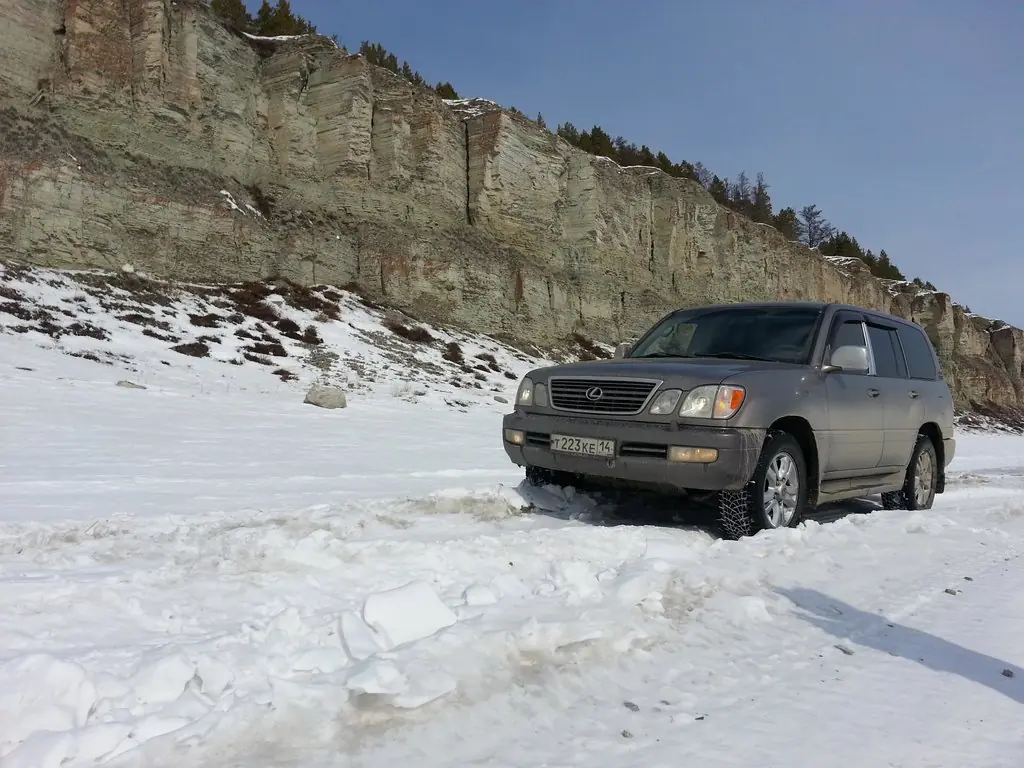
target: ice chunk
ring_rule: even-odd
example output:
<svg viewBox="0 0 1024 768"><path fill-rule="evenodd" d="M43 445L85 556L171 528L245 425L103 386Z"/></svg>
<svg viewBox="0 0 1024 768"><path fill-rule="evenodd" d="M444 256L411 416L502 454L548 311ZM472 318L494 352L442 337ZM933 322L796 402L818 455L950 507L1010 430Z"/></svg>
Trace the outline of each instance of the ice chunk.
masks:
<svg viewBox="0 0 1024 768"><path fill-rule="evenodd" d="M2 761L3 768L60 768L74 757L75 739L70 733L55 733L43 730L33 734L11 752L3 756ZM0 748L0 756L4 753Z"/></svg>
<svg viewBox="0 0 1024 768"><path fill-rule="evenodd" d="M96 687L81 666L55 658L46 654L34 654L12 659L0 665L0 737L0 754L37 731L64 731L82 727L97 699Z"/></svg>
<svg viewBox="0 0 1024 768"><path fill-rule="evenodd" d="M481 584L472 584L466 588L463 594L463 598L467 606L481 606L495 604L498 600L497 595L488 586Z"/></svg>
<svg viewBox="0 0 1024 768"><path fill-rule="evenodd" d="M315 672L330 674L346 667L349 663L349 656L340 648L314 648L302 654L293 666L294 670L304 672Z"/></svg>
<svg viewBox="0 0 1024 768"><path fill-rule="evenodd" d="M454 691L457 686L455 679L443 672L437 671L414 677L404 690L393 697L392 704L397 707L407 709L418 708L438 699Z"/></svg>
<svg viewBox="0 0 1024 768"><path fill-rule="evenodd" d="M228 666L214 659L207 657L200 657L197 662L196 670L200 683L200 690L203 694L212 698L218 698L234 681L234 674Z"/></svg>
<svg viewBox="0 0 1024 768"><path fill-rule="evenodd" d="M179 651L165 656L154 663L144 665L133 677L133 686L135 694L141 703L165 703L174 701L180 697L188 684L196 674L195 666L184 654Z"/></svg>
<svg viewBox="0 0 1024 768"><path fill-rule="evenodd" d="M346 682L346 687L355 694L377 694L396 695L406 690L408 680L393 662L378 659L366 663L351 675Z"/></svg>
<svg viewBox="0 0 1024 768"><path fill-rule="evenodd" d="M364 660L384 650L384 646L373 630L365 623L361 617L351 611L344 611L341 616L339 622L339 632L346 650L353 659Z"/></svg>
<svg viewBox="0 0 1024 768"><path fill-rule="evenodd" d="M375 630L381 638L386 640L388 649L431 636L440 630L456 623L458 617L441 600L429 585L422 581L414 581L403 586L369 596L363 606L363 620Z"/></svg>

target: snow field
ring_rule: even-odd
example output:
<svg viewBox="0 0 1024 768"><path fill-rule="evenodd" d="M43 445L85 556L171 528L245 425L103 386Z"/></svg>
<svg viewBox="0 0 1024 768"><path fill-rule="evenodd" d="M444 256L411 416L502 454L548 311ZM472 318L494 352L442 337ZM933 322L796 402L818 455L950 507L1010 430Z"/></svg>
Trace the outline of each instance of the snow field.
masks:
<svg viewBox="0 0 1024 768"><path fill-rule="evenodd" d="M605 512L597 501L505 486L482 492L446 492L398 503L383 501L273 513L245 512L8 526L2 545L3 653L0 690L19 692L0 704L0 716L15 725L0 744L6 765L78 765L123 754L128 764L154 764L167 752L187 764L203 764L210 742L242 747L276 724L274 742L263 747L280 760L315 747L329 754L342 734L360 734L360 748L393 752L399 742L372 736L383 722L430 730L436 720L482 718L493 733L487 714L560 669L572 689L617 673L629 658L675 655L665 679L677 688L673 706L681 706L679 692L716 686L736 702L829 645L830 638L795 629L795 606L779 589L822 587L822 593L891 610L893 619L957 581L948 563L968 570L1015 553L1023 512L1016 478L993 476L990 483L954 487L934 513L863 513L743 542L723 542L700 530L599 525ZM487 739L476 738L465 747L477 754ZM529 502L549 513L521 513ZM598 526L569 518L593 518Z"/></svg>
<svg viewBox="0 0 1024 768"><path fill-rule="evenodd" d="M0 313L0 434L0 768L109 766L590 765L845 765L1020 766L1024 748L1019 711L1023 668L1020 543L1024 528L1024 439L1006 435L962 434L947 491L927 513L883 512L870 499L830 508L800 527L730 543L675 517L683 511L670 501L527 488L500 448L500 417L518 382L493 370L484 382L440 356L449 337L434 328L435 345L392 344L380 314L346 298L340 323L298 313L340 357L329 373L298 361L309 350L282 337L296 380L281 381L259 362L230 363L244 348L211 340L211 358L190 358L167 350L210 331L190 324L189 315L228 311L204 300L166 316L176 343L147 336L98 302L88 316L107 338L12 331L20 319ZM6 282L57 317L77 289L59 272L43 280ZM467 360L489 351L498 369L520 375L533 361L490 340L458 337ZM349 408L327 412L301 403L305 387L326 375L351 391ZM106 363L68 355L85 350ZM231 327L260 331L250 319ZM147 389L117 387L126 378Z"/></svg>

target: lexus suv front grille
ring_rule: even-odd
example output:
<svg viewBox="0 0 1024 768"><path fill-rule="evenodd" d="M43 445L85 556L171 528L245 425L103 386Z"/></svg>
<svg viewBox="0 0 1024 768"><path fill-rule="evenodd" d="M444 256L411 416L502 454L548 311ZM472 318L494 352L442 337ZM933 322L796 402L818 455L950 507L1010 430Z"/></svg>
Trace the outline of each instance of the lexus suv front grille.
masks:
<svg viewBox="0 0 1024 768"><path fill-rule="evenodd" d="M633 415L641 412L660 383L659 381L622 378L586 378L554 377L549 380L550 403L554 410L580 413L617 415Z"/></svg>

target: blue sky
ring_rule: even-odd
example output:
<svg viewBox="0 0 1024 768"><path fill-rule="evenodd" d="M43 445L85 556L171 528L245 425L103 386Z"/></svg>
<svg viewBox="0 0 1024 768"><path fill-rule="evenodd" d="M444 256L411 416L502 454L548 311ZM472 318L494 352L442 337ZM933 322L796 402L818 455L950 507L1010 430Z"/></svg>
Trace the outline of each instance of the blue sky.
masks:
<svg viewBox="0 0 1024 768"><path fill-rule="evenodd" d="M382 43L431 81L450 80L462 96L481 96L543 116L550 126L569 120L582 129L598 124L611 134L664 151L674 160L700 161L719 176L764 173L776 208L816 203L833 225L854 235L865 248L884 249L908 277L922 276L977 313L1024 326L1024 4L1016 0L778 0L774 2L695 0L387 0L292 0L293 9L354 50L364 38Z"/></svg>

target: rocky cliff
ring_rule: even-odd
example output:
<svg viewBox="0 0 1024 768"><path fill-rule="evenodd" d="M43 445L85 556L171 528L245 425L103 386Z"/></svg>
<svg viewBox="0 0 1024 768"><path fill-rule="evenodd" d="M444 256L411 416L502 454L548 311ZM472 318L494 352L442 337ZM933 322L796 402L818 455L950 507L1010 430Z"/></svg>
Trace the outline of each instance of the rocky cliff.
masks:
<svg viewBox="0 0 1024 768"><path fill-rule="evenodd" d="M875 280L861 264L829 260L716 204L701 186L645 167L626 168L579 151L531 122L480 99L449 104L321 38L257 39L226 29L196 0L0 0L0 256L52 267L119 267L127 262L152 274L202 282L280 276L303 282L357 283L365 292L429 321L452 323L488 333L552 343L576 332L611 342L632 335L669 307L701 302L773 297L839 300L910 316L929 329L962 404L1017 409L1024 403L1024 333L1002 323L966 314L948 295Z"/></svg>

